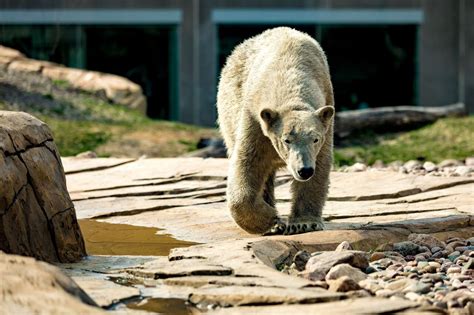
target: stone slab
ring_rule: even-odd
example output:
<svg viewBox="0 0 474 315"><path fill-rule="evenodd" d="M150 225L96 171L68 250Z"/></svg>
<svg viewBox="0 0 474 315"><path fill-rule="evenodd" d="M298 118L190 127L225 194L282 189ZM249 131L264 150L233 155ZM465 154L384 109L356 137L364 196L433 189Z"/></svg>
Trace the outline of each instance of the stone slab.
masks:
<svg viewBox="0 0 474 315"><path fill-rule="evenodd" d="M66 174L71 174L83 172L97 171L114 167L128 163L133 161L136 159L126 158L88 158L66 157L61 158L65 173Z"/></svg>
<svg viewBox="0 0 474 315"><path fill-rule="evenodd" d="M321 289L316 288L306 289L279 288L265 287L233 286L227 286L209 285L201 287L193 292L189 297L188 301L193 305L202 306L212 305L223 306L263 305L282 304L284 303L289 304L300 303L304 304L311 303L316 303L340 300L345 298L345 294L331 292Z"/></svg>
<svg viewBox="0 0 474 315"><path fill-rule="evenodd" d="M125 197L121 198L117 197L112 197L108 198L91 199L73 202L76 208L78 219L95 218L123 215L127 216L150 211L155 213L161 210L187 206L188 207L193 207L201 205L206 205L215 202L222 201L222 197L214 197L206 199L201 198L193 199L180 198L172 199L159 199L147 197Z"/></svg>
<svg viewBox="0 0 474 315"><path fill-rule="evenodd" d="M80 276L82 277L71 277L79 286L83 290L101 307L105 308L109 307L126 299L140 296L140 291L138 288L132 287L116 284L110 280L102 279L96 279L92 277L86 277Z"/></svg>
<svg viewBox="0 0 474 315"><path fill-rule="evenodd" d="M165 257L161 257L148 262L138 267L125 269L126 272L134 276L156 279L163 279L175 277L181 277L191 275L229 275L233 272L231 268L211 263L203 259L187 260L182 260L171 262Z"/></svg>
<svg viewBox="0 0 474 315"><path fill-rule="evenodd" d="M228 315L261 314L283 315L292 314L339 314L343 315L352 314L380 314L393 313L417 307L416 303L410 301L399 299L361 298L333 302L301 305L287 305L265 306L255 306L243 307L225 308L209 313L210 314Z"/></svg>
<svg viewBox="0 0 474 315"><path fill-rule="evenodd" d="M86 191L90 191L100 189L110 189L115 187L132 186L139 186L143 184L158 182L175 178L195 176L193 178L219 178L224 179L227 175L227 159L221 159L183 158L155 158L151 159L142 159L113 168L98 171L72 174L68 176L68 187L71 192Z"/></svg>

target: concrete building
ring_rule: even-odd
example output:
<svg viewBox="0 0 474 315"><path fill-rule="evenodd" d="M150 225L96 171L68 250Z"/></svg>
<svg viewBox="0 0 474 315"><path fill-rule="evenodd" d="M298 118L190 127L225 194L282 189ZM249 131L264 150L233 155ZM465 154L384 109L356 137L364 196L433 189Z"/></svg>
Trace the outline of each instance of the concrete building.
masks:
<svg viewBox="0 0 474 315"><path fill-rule="evenodd" d="M411 105L440 106L460 101L467 104L470 114L474 112L474 1L468 0L185 0L0 0L0 43L23 51L30 57L55 61L70 66L119 74L141 84L148 98L149 116L203 125L214 125L216 118L215 101L219 70L234 46L246 38L274 26L287 25L307 32L320 41L328 56L336 94L336 105L339 110L392 105Z"/></svg>

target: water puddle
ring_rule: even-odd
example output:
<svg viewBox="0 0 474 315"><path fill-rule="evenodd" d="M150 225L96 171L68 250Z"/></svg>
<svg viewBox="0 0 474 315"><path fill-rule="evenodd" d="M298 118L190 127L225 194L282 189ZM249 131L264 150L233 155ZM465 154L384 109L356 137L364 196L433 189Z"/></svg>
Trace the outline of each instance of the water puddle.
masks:
<svg viewBox="0 0 474 315"><path fill-rule="evenodd" d="M197 243L178 240L169 235L161 235L155 233L160 229L122 224L112 224L89 219L79 220L79 224L84 237L87 253L90 255L122 255L145 256L165 256L169 255L170 250L174 248L185 247L197 244Z"/></svg>
<svg viewBox="0 0 474 315"><path fill-rule="evenodd" d="M150 298L138 302L134 302L127 305L127 307L131 309L142 310L150 312L155 312L161 314L186 315L193 313L189 310L185 301L180 299L170 298Z"/></svg>

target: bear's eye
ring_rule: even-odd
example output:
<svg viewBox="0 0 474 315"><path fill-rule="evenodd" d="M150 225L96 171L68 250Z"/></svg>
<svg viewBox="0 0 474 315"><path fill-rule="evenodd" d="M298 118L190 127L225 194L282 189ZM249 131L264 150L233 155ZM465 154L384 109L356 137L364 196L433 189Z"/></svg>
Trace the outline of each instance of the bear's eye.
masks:
<svg viewBox="0 0 474 315"><path fill-rule="evenodd" d="M319 140L317 137L314 141L314 143L317 143Z"/></svg>
<svg viewBox="0 0 474 315"><path fill-rule="evenodd" d="M284 141L286 144L290 144L291 143L289 139L285 139Z"/></svg>

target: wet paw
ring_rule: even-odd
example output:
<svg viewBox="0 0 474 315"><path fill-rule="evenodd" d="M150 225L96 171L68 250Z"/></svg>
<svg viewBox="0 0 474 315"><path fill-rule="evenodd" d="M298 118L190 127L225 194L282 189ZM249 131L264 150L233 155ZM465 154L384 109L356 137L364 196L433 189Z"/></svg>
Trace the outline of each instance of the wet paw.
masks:
<svg viewBox="0 0 474 315"><path fill-rule="evenodd" d="M285 235L289 235L305 233L309 232L322 230L324 229L324 225L322 221L316 220L318 221L310 221L298 222L288 223L285 230L283 234Z"/></svg>
<svg viewBox="0 0 474 315"><path fill-rule="evenodd" d="M276 219L274 224L268 231L263 234L264 236L277 235L283 235L287 227L286 223L280 219L278 219L280 218Z"/></svg>

